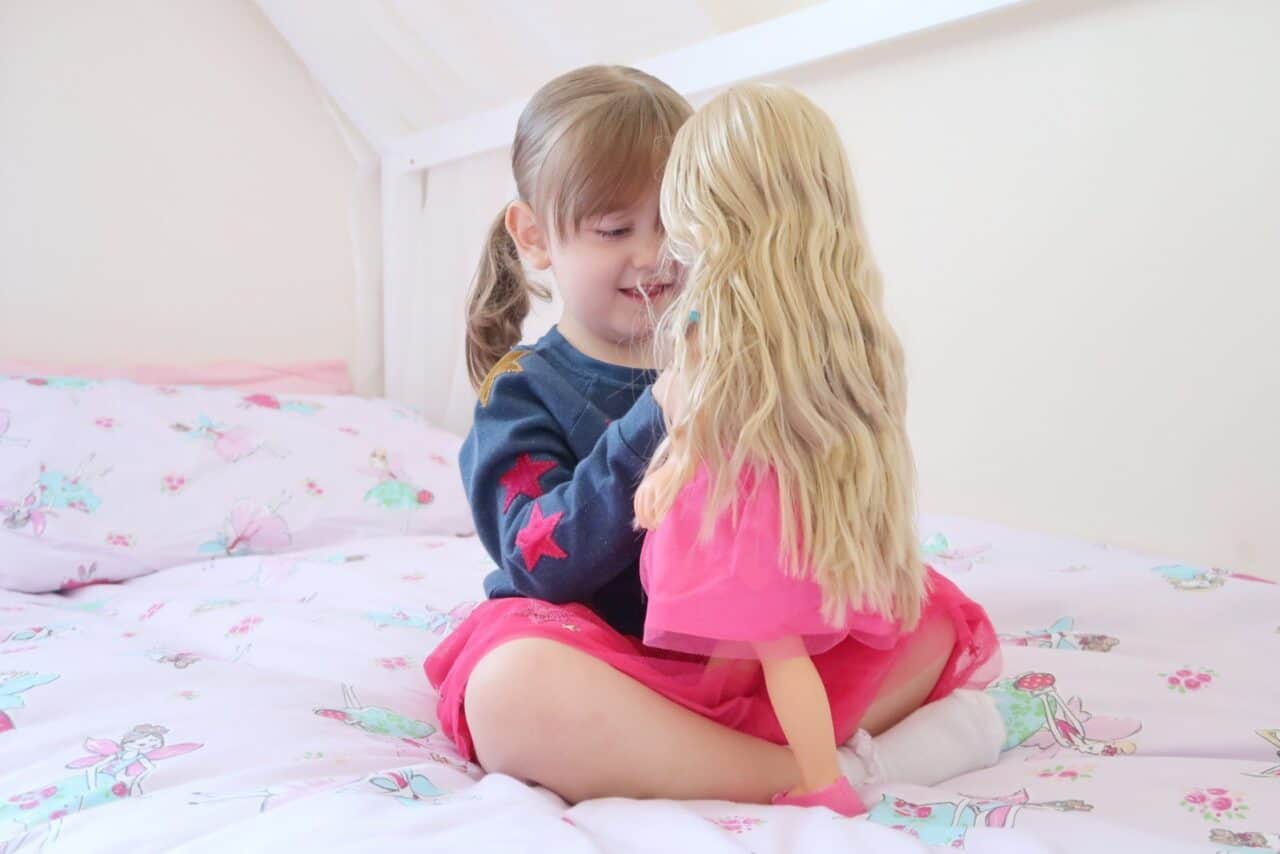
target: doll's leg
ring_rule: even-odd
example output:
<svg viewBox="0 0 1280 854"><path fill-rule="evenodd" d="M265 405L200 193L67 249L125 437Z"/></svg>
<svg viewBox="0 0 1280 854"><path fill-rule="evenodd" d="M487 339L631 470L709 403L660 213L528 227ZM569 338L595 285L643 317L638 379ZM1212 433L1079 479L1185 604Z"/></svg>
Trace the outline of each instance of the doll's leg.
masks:
<svg viewBox="0 0 1280 854"><path fill-rule="evenodd" d="M466 715L481 765L488 771L504 773L545 786L571 802L606 796L645 798L716 799L761 803L799 783L799 770L789 748L737 732L679 706L608 665L576 649L547 639L523 638L498 646L478 663L470 676L465 697Z"/></svg>

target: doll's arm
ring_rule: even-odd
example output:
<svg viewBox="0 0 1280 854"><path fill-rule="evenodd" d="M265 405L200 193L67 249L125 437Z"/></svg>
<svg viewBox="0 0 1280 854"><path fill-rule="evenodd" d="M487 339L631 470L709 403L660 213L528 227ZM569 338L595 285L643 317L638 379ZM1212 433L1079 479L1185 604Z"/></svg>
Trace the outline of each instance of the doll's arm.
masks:
<svg viewBox="0 0 1280 854"><path fill-rule="evenodd" d="M800 769L802 782L791 794L804 794L821 790L829 786L840 777L831 710L825 688L812 661L797 638L793 640L798 655L778 657L775 650L761 650L762 665L769 698Z"/></svg>

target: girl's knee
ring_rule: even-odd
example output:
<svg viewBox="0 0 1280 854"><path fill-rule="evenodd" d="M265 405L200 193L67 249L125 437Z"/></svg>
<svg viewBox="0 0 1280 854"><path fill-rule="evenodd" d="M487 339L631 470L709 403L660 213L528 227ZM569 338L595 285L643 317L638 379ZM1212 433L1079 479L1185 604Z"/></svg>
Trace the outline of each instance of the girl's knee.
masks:
<svg viewBox="0 0 1280 854"><path fill-rule="evenodd" d="M480 764L488 771L526 778L536 755L549 741L549 734L563 731L568 702L555 685L573 651L558 642L542 638L519 638L495 647L476 664L468 680L464 698L465 714Z"/></svg>

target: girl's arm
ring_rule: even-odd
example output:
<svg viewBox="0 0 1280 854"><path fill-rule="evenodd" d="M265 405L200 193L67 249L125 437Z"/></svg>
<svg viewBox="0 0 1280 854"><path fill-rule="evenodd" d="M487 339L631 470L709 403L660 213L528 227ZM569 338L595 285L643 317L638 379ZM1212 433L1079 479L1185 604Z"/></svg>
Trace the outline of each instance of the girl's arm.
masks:
<svg viewBox="0 0 1280 854"><path fill-rule="evenodd" d="M557 603L585 602L638 559L643 539L632 527L634 491L655 448L665 432L662 413L650 393L644 393L626 415L611 424L579 461L565 427L552 413L554 403L544 399L549 378L538 375L531 356L523 361L524 372L504 375L494 386L487 404L477 405L474 427L461 453L462 473L478 534L517 594Z"/></svg>
<svg viewBox="0 0 1280 854"><path fill-rule="evenodd" d="M800 769L802 784L791 793L798 795L819 791L828 787L841 776L837 757L833 722L826 690L812 661L797 638L792 640L795 654L780 658L776 648L761 650L762 665L769 698Z"/></svg>

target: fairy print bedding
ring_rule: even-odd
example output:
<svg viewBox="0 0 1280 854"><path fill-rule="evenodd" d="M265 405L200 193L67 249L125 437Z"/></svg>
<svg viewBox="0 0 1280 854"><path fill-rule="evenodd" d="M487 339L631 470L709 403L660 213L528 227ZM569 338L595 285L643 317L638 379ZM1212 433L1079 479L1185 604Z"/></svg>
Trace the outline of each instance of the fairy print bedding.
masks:
<svg viewBox="0 0 1280 854"><path fill-rule="evenodd" d="M467 533L472 527L455 461L461 439L429 424L417 413L384 400L368 400L348 395L287 395L190 386L155 386L71 377L0 377L0 588L46 593L95 581L120 581L198 560L200 556L292 551L377 535Z"/></svg>
<svg viewBox="0 0 1280 854"><path fill-rule="evenodd" d="M1280 655L1280 587L1262 579L952 519L930 518L925 546L934 564L988 608L1004 639L1005 674L991 689L1010 721L1008 749L998 766L930 789L891 785L869 800L870 815L850 821L824 811L725 803L606 800L568 807L555 796L467 764L436 730L433 694L422 675L421 660L472 607L489 561L473 536L385 536L289 554L209 557L130 581L44 594L0 594L0 851L264 850L300 841L324 850L367 850L396 841L438 851L903 851L958 847L972 851L1280 851L1280 699L1274 663ZM550 606L530 608L530 619L556 619Z"/></svg>

